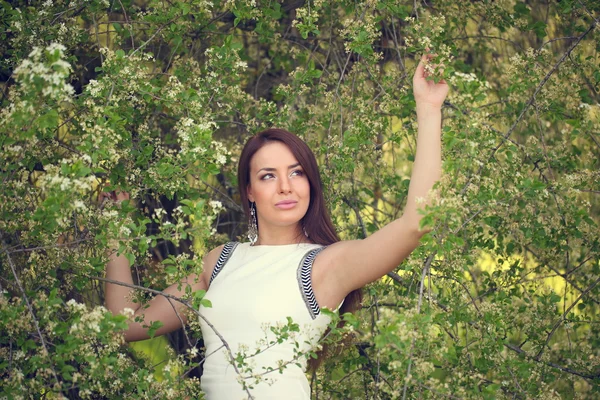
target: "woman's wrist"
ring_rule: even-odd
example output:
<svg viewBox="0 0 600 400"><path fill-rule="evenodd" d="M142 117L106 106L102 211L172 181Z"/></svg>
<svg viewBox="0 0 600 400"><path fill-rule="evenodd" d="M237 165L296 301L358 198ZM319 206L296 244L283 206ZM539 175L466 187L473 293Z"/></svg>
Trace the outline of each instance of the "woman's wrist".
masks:
<svg viewBox="0 0 600 400"><path fill-rule="evenodd" d="M431 104L433 103L421 102L417 102L416 107L416 111L418 115L424 115L441 113L441 105Z"/></svg>

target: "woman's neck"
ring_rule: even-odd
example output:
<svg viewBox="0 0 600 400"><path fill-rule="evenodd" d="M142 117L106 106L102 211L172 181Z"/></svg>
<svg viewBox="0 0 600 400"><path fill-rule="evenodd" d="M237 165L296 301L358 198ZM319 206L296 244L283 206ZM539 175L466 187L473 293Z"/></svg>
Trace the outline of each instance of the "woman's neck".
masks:
<svg viewBox="0 0 600 400"><path fill-rule="evenodd" d="M259 228L259 232L258 239L255 245L281 245L303 243L311 243L310 239L304 235L304 234L299 224L295 227L279 227Z"/></svg>

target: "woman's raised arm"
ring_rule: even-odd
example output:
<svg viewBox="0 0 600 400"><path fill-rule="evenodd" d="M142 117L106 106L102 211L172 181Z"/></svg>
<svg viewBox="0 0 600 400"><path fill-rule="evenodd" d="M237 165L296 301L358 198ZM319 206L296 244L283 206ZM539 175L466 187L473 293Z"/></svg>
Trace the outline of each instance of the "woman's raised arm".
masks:
<svg viewBox="0 0 600 400"><path fill-rule="evenodd" d="M328 247L316 259L314 265L313 279L317 301L323 306L337 305L347 293L381 277L395 268L417 247L424 232L419 229L421 217L417 209L424 208L430 201L429 196L435 182L439 180L441 175L441 108L448 91L448 85L442 80L436 83L427 79L426 64L434 56L424 55L416 70L413 80L413 90L416 102L418 129L417 148L409 188L407 202L402 216L365 239L339 242Z"/></svg>

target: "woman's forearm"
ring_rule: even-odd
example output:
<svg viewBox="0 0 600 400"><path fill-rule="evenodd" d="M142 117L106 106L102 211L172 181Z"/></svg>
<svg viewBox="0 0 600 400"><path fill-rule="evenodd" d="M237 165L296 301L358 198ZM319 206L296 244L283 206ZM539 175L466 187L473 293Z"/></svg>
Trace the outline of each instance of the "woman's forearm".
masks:
<svg viewBox="0 0 600 400"><path fill-rule="evenodd" d="M416 153L409 188L407 202L404 213L403 219L417 228L423 216L419 214L418 209L422 209L427 205L431 203L430 192L434 184L441 178L441 108L437 106L426 104L417 104L417 113L418 133Z"/></svg>

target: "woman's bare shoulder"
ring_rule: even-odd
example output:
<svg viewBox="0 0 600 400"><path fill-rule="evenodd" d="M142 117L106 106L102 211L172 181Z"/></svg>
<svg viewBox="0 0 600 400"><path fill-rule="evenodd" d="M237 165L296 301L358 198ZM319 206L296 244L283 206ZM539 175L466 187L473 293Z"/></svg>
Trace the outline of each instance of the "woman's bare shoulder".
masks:
<svg viewBox="0 0 600 400"><path fill-rule="evenodd" d="M226 244L221 245L216 247L206 254L203 259L203 263L202 280L206 283L207 287L214 268L223 249Z"/></svg>

